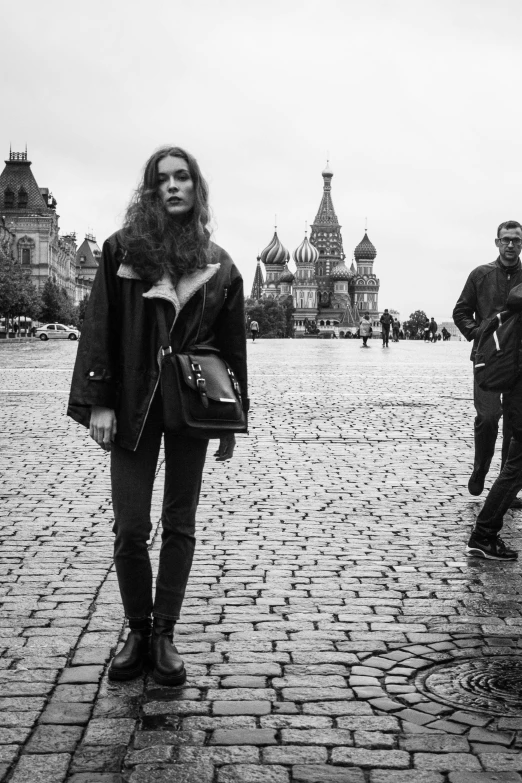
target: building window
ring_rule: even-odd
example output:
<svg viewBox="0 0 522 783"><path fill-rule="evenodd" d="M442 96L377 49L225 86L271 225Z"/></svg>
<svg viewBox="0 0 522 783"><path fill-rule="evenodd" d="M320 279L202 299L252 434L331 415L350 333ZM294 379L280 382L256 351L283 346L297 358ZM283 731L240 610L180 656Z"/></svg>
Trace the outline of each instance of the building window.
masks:
<svg viewBox="0 0 522 783"><path fill-rule="evenodd" d="M8 187L4 192L4 206L7 208L13 208L14 206L15 195L14 191L10 188Z"/></svg>
<svg viewBox="0 0 522 783"><path fill-rule="evenodd" d="M30 265L31 261L31 252L29 247L25 247L21 249L21 261L22 265Z"/></svg>
<svg viewBox="0 0 522 783"><path fill-rule="evenodd" d="M18 192L18 207L21 208L26 208L28 203L28 194L25 188L21 187Z"/></svg>

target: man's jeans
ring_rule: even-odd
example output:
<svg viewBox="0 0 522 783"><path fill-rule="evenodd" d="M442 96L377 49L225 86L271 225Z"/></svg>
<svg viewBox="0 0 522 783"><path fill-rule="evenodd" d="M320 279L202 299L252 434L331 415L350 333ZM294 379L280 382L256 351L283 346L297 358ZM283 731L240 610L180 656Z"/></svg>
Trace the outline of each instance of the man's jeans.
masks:
<svg viewBox="0 0 522 783"><path fill-rule="evenodd" d="M165 479L162 515L162 541L154 602L152 594L152 572L147 543L151 530L151 500L163 429L162 420L161 396L156 394L136 452L113 445L111 452L111 469L112 497L115 519L113 530L116 536L114 546L114 560L124 611L129 620L147 617L153 612L154 616L176 621L179 616L191 568L195 545L195 521L208 440L184 437L168 433L164 434L165 462Z"/></svg>
<svg viewBox="0 0 522 783"><path fill-rule="evenodd" d="M390 328L391 327L385 327L383 324L382 329L382 336L383 346L387 346L389 342Z"/></svg>
<svg viewBox="0 0 522 783"><path fill-rule="evenodd" d="M513 434L509 444L507 458L504 463L500 474L490 490L484 505L477 518L476 525L476 531L483 535L490 535L497 534L502 528L504 515L519 491L522 487L522 376L513 389L503 395L504 425L504 436L503 451L506 444L506 428Z"/></svg>
<svg viewBox="0 0 522 783"><path fill-rule="evenodd" d="M483 391L474 380L474 402L476 413L474 424L474 434L475 448L474 469L486 474L489 470L494 453L498 430L498 423L502 414L501 392ZM507 416L504 416L503 423L502 465L506 462L511 437L511 428Z"/></svg>

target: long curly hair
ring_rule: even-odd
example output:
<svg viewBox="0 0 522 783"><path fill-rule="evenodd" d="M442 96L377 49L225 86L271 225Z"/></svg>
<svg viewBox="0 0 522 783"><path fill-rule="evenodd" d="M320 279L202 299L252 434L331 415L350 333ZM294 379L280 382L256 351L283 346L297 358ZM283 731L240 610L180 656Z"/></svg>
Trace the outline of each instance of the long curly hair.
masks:
<svg viewBox="0 0 522 783"><path fill-rule="evenodd" d="M208 226L210 219L208 200L208 186L194 157L181 148L166 146L157 150L146 163L142 179L126 211L122 235L122 246L128 253L128 262L143 280L152 283L158 282L167 271L175 283L183 273L189 273L206 266L210 256L210 232ZM167 213L159 197L158 162L167 156L178 157L186 161L194 186L194 207L182 220L175 219Z"/></svg>

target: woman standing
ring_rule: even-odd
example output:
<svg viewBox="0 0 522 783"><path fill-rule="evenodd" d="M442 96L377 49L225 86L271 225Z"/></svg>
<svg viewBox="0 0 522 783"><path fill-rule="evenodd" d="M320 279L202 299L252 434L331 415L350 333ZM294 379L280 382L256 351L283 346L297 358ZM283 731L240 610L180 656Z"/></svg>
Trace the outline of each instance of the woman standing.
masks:
<svg viewBox="0 0 522 783"><path fill-rule="evenodd" d="M72 380L68 416L89 428L92 439L111 454L111 484L115 524L114 559L123 606L130 630L124 646L111 663L109 679L128 680L141 674L145 657L151 653L154 679L163 685L181 685L186 679L184 664L173 643L174 626L179 617L195 548L195 519L208 440L188 437L164 429L162 410L160 344L155 303L160 301L165 309L173 353L181 353L196 344L217 348L234 372L239 383L244 409L248 410L244 303L242 277L226 252L210 241L208 188L194 157L179 147L163 147L146 162L143 178L127 211L124 226L104 243L102 257L88 304ZM165 481L162 514L162 542L154 597L152 572L147 545L151 530L151 500L162 435L165 449ZM222 438L216 457L221 462L232 458L235 442L233 434Z"/></svg>

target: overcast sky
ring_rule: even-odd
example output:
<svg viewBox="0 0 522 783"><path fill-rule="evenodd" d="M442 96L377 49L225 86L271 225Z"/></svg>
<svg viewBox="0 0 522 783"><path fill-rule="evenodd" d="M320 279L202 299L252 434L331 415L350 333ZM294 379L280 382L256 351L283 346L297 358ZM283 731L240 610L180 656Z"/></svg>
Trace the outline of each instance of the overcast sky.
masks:
<svg viewBox="0 0 522 783"><path fill-rule="evenodd" d="M2 121L0 125L0 154L23 150L26 143L38 185L50 188L57 200L62 233L76 230L79 241L90 228L100 243L118 227L147 157L161 144L184 146L196 156L211 187L215 240L235 258L250 292L258 254L271 240L276 213L280 240L292 253L304 236L305 221L313 222L322 194L322 172L328 153L334 174L331 193L342 230L348 265L368 217L369 235L378 250L374 269L381 282L379 306L398 309L403 317L419 307L439 319L449 316L469 270L496 257L496 224L507 219L522 219L520 183L522 5L519 0L233 0L88 0L25 1L20 9L13 3L2 11Z"/></svg>

